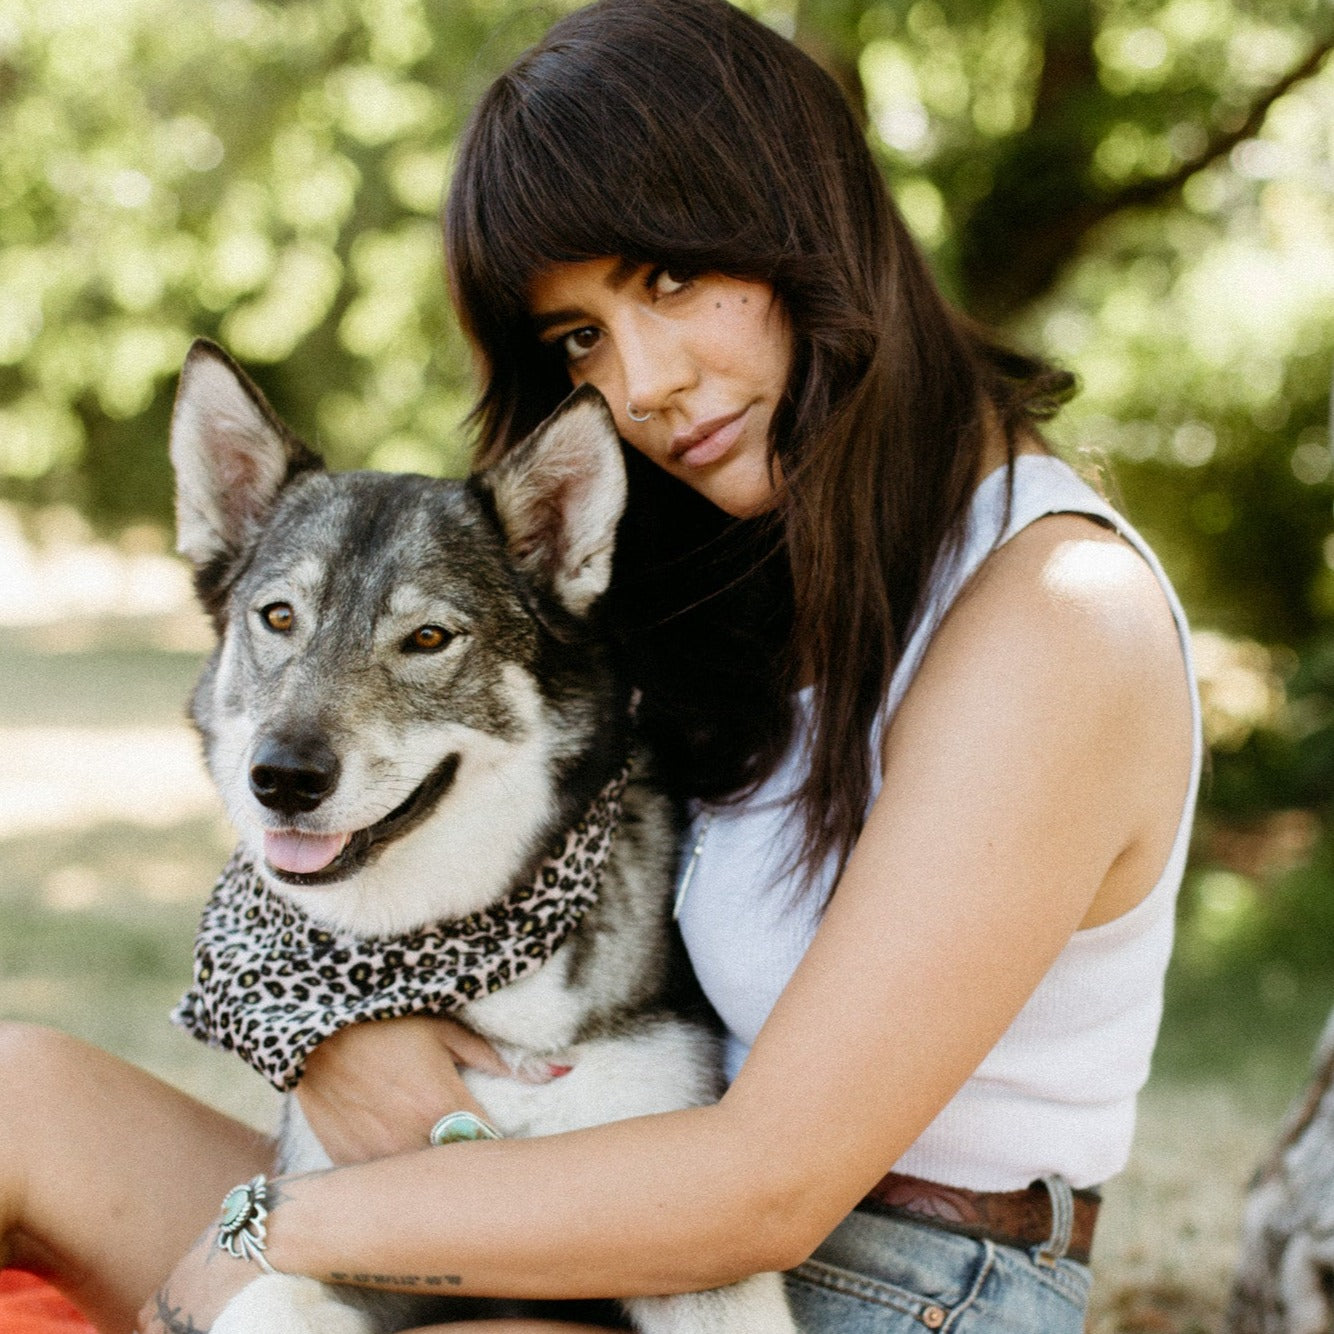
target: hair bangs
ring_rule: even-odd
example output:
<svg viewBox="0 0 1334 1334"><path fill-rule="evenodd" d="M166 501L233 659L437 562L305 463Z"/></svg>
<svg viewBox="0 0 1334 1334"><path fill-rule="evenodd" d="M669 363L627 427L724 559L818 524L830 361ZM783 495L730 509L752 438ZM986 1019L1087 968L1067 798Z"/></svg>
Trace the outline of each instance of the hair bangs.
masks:
<svg viewBox="0 0 1334 1334"><path fill-rule="evenodd" d="M633 6L618 6L615 33L592 21L601 6L575 14L560 26L560 38L532 51L493 85L475 112L460 153L446 217L453 276L464 311L477 310L472 295L483 295L498 320L512 330L525 309L535 274L552 264L613 256L641 263L663 264L683 273L720 271L768 280L789 253L792 224L771 174L737 168L733 78L726 54L701 43L699 25L653 4L640 16ZM689 125L691 133L664 137L663 124Z"/></svg>

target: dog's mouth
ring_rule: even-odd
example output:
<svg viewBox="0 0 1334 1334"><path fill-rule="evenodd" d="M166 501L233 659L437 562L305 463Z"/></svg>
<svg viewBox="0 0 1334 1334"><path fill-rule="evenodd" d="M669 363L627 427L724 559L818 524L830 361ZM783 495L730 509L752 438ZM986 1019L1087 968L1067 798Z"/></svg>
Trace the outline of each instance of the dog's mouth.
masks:
<svg viewBox="0 0 1334 1334"><path fill-rule="evenodd" d="M457 752L446 756L403 802L374 824L350 833L314 834L294 830L264 831L264 856L268 870L283 883L301 886L326 885L346 878L360 869L388 843L408 833L426 819L454 783L461 758Z"/></svg>

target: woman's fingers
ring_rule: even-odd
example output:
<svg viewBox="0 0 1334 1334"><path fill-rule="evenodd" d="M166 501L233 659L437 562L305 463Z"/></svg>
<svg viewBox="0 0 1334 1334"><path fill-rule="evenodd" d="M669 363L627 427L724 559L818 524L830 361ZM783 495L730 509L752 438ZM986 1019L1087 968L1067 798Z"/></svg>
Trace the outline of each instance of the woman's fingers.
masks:
<svg viewBox="0 0 1334 1334"><path fill-rule="evenodd" d="M356 1162L422 1147L440 1118L453 1111L468 1111L489 1123L487 1112L468 1090L458 1071L463 1068L527 1083L543 1083L570 1073L569 1063L532 1057L514 1067L486 1040L450 1018L415 1016L351 1026L328 1038L309 1056L297 1097L313 1132L336 1164Z"/></svg>
<svg viewBox="0 0 1334 1334"><path fill-rule="evenodd" d="M487 1040L479 1036L452 1019L439 1018L432 1021L439 1041L451 1055L457 1065L478 1070L501 1077L511 1076L514 1072L510 1066Z"/></svg>
<svg viewBox="0 0 1334 1334"><path fill-rule="evenodd" d="M437 1120L448 1111L469 1110L485 1119L486 1113L463 1085L452 1050L438 1037L438 1020L414 1017L351 1026L328 1039L311 1054L297 1096L310 1127L336 1165L357 1162L424 1147Z"/></svg>

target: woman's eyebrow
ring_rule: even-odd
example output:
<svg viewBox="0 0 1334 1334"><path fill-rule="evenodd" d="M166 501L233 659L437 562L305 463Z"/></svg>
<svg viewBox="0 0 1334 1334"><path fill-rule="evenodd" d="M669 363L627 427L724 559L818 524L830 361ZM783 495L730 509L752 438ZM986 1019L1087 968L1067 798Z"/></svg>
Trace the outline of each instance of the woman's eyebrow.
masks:
<svg viewBox="0 0 1334 1334"><path fill-rule="evenodd" d="M587 321L588 313L576 307L564 307L559 309L534 315L533 319L535 331L539 336L552 328L565 323ZM613 292L619 292L645 265L641 262L620 256L602 284Z"/></svg>
<svg viewBox="0 0 1334 1334"><path fill-rule="evenodd" d="M576 308L564 308L533 316L535 332L540 336L555 327L568 323L578 323L586 321L587 317L584 312Z"/></svg>

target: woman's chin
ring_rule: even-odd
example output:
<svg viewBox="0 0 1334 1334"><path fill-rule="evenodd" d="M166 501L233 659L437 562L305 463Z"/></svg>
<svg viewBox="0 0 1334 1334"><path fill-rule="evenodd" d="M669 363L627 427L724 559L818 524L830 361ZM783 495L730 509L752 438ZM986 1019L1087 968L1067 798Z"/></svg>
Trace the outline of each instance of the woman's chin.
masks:
<svg viewBox="0 0 1334 1334"><path fill-rule="evenodd" d="M715 468L681 477L684 482L719 509L736 519L753 519L771 511L777 506L781 493L781 483L770 475L766 460L754 460L746 458L732 458L721 461Z"/></svg>

